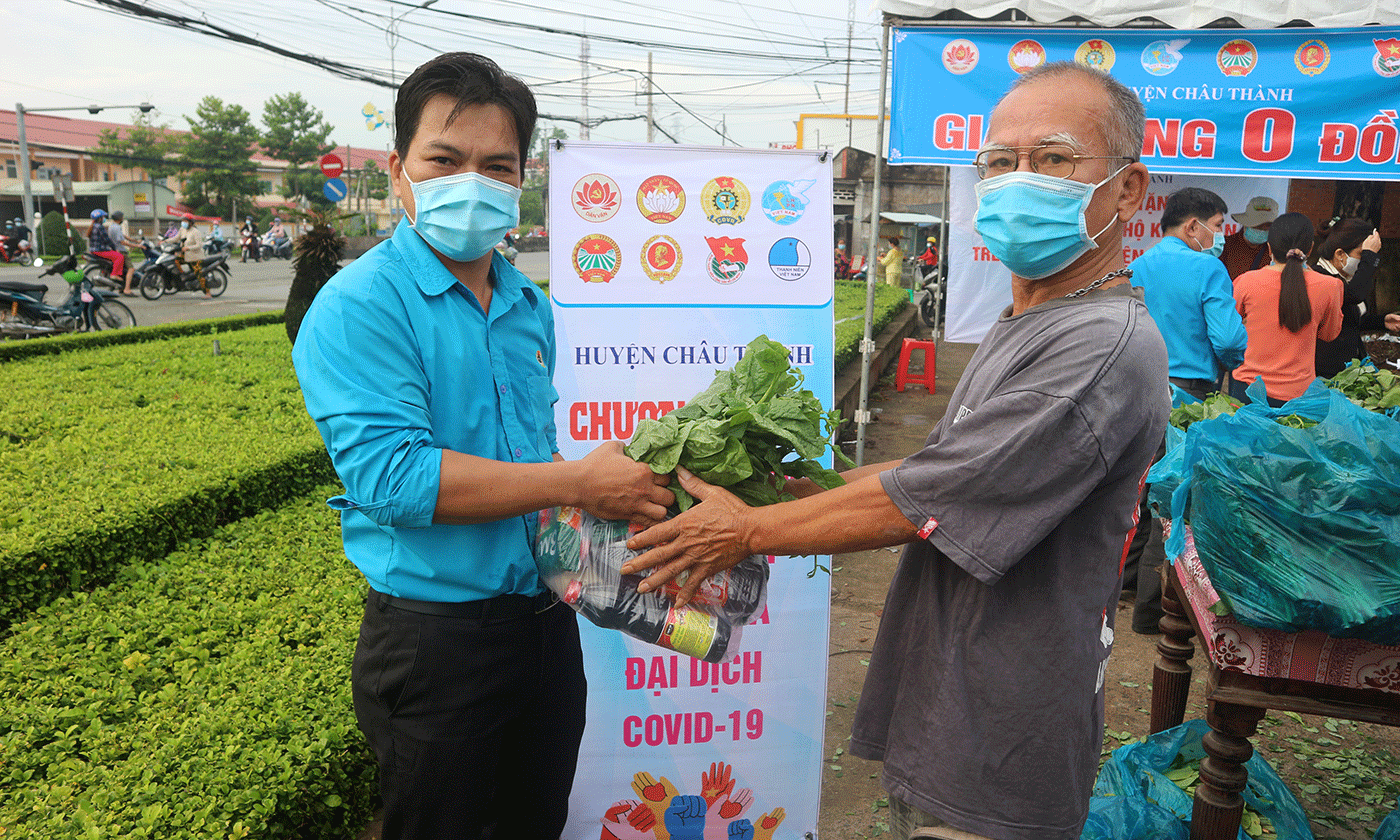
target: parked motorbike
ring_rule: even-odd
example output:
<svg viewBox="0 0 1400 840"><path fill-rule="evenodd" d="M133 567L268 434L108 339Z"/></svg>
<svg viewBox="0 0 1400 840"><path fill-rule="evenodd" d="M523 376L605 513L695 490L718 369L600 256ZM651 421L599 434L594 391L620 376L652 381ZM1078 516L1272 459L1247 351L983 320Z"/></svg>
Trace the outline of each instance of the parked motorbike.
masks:
<svg viewBox="0 0 1400 840"><path fill-rule="evenodd" d="M231 252L232 244L229 240L221 238L216 239L211 237L205 239L204 244L204 250L207 255L227 254Z"/></svg>
<svg viewBox="0 0 1400 840"><path fill-rule="evenodd" d="M141 266L140 293L147 300L156 300L163 296L181 291L202 291L197 274L186 262L183 267L175 257L181 246L178 240L168 240L160 244L158 252L144 239L143 248L147 256L147 262ZM225 253L200 260L209 294L213 297L220 296L227 288L229 273L227 263L229 254Z"/></svg>
<svg viewBox="0 0 1400 840"><path fill-rule="evenodd" d="M22 338L91 330L115 329L136 326L136 320L130 309L118 300L115 293L93 288L91 282L76 271L77 261L73 255L58 260L38 277L60 274L69 279L70 291L63 303L57 306L46 303L44 299L49 290L46 284L14 281L0 281L0 336Z"/></svg>
<svg viewBox="0 0 1400 840"><path fill-rule="evenodd" d="M931 328L937 330L946 312L946 300L942 294L942 288L939 282L940 271L936 269L926 274L920 285L921 290L916 299L919 317L922 323Z"/></svg>
<svg viewBox="0 0 1400 840"><path fill-rule="evenodd" d="M293 245L290 237L284 237L281 241L274 242L270 236L264 234L261 238L261 246L260 255L262 260L269 260L275 257L285 259L291 259L293 255Z"/></svg>
<svg viewBox="0 0 1400 840"><path fill-rule="evenodd" d="M240 238L242 261L246 261L250 256L257 260L261 259L261 243L262 237L258 235L251 235L243 234Z"/></svg>

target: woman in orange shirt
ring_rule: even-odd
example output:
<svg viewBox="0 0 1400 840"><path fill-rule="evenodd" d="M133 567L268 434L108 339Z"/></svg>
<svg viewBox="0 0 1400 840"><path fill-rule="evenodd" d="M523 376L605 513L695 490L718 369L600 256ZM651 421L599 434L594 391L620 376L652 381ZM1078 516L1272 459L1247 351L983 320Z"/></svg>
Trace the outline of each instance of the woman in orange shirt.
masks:
<svg viewBox="0 0 1400 840"><path fill-rule="evenodd" d="M1271 406L1277 406L1302 394L1316 377L1315 356L1317 340L1329 341L1338 337L1342 324L1343 283L1340 279L1309 270L1304 266L1314 239L1314 225L1300 213L1286 213L1276 218L1269 231L1268 243L1273 260L1271 265L1241 274L1234 282L1234 296L1248 336L1243 363L1231 373L1231 396L1246 402L1245 388L1262 376Z"/></svg>

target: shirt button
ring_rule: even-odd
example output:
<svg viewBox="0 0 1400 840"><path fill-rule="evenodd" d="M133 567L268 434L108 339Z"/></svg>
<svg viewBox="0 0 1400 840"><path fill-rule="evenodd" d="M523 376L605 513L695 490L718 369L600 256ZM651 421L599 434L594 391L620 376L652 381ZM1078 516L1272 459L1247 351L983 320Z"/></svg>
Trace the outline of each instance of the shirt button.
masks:
<svg viewBox="0 0 1400 840"><path fill-rule="evenodd" d="M500 393L505 394L507 390L507 386L503 384L499 386Z"/></svg>
<svg viewBox="0 0 1400 840"><path fill-rule="evenodd" d="M519 447L514 450L514 455L518 458L522 456L522 451Z"/></svg>

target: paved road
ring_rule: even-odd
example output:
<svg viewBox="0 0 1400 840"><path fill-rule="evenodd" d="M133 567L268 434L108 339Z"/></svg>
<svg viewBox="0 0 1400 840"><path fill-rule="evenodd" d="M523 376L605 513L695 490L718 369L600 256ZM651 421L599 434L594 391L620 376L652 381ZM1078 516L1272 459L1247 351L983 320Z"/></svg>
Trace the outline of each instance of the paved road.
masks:
<svg viewBox="0 0 1400 840"><path fill-rule="evenodd" d="M121 299L131 308L139 326L144 326L284 309L293 274L291 261L277 259L264 262L231 262L229 286L221 297L205 300L199 292L180 292L152 302L139 296ZM46 301L60 304L68 294L67 283L58 277L37 278L41 270L4 264L0 269L0 280L47 283L50 289ZM548 280L548 252L520 253L516 265L533 280Z"/></svg>

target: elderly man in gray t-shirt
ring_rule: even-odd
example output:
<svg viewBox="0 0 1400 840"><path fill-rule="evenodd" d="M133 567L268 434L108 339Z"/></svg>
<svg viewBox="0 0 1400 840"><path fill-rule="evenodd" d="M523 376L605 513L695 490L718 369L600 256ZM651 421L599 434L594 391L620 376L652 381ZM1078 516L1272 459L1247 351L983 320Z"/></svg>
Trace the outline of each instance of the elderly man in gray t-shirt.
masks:
<svg viewBox="0 0 1400 840"><path fill-rule="evenodd" d="M982 341L925 446L902 461L868 466L846 473L847 486L755 510L680 470L681 484L704 503L633 538L631 547L643 551L623 571L656 568L641 586L651 590L686 568L693 571L679 598L686 601L704 578L750 554L820 554L907 544L887 598L852 736L852 754L883 761L894 837L945 837L952 828L996 840L1075 840L1082 831L1102 743L1104 670L1110 651L1124 549L1135 528L1139 487L1165 429L1169 409L1165 344L1123 268L1122 229L1145 195L1148 172L1137 160L1145 125L1142 105L1133 92L1103 73L1056 62L1022 75L992 113L986 143L978 154L977 227L989 249L1011 270L1012 303Z"/></svg>

